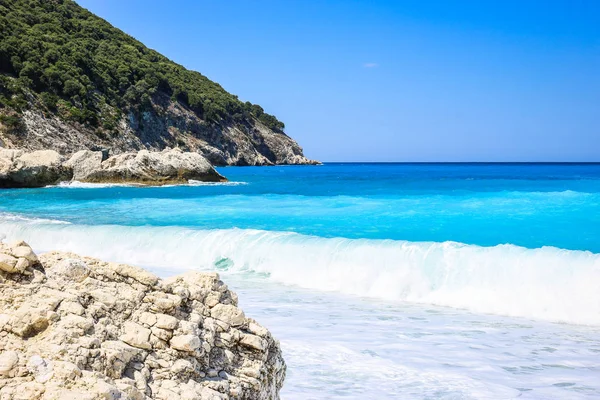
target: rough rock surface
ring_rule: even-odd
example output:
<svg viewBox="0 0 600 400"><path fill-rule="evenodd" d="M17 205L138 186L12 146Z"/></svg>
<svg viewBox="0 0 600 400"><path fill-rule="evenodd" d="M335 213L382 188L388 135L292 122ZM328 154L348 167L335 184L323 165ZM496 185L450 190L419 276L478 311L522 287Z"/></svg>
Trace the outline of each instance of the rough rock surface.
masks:
<svg viewBox="0 0 600 400"><path fill-rule="evenodd" d="M25 242L0 245L0 400L115 399L278 399L286 369L278 343L265 328L246 316L237 306L237 297L219 279L217 274L191 272L184 275L163 280L140 268L78 256L74 254L53 252L36 257Z"/></svg>
<svg viewBox="0 0 600 400"><path fill-rule="evenodd" d="M197 152L204 156L214 165L263 165L286 164L314 164L319 163L304 157L302 148L290 137L284 133L271 130L257 120L248 125L223 122L217 125L210 124L198 117L193 111L163 94L158 94L153 98L151 110L139 113L132 111L122 117L113 131L106 132L63 120L55 116L42 112L37 105L32 104L31 109L24 111L21 117L22 127L19 131L11 131L0 124L0 146L15 149L19 148L29 150L52 149L66 156L71 155L80 150L97 150L101 148L110 148L113 154L143 150L159 151L169 147L179 147L186 151Z"/></svg>
<svg viewBox="0 0 600 400"><path fill-rule="evenodd" d="M107 151L82 150L76 153L65 163L63 157L53 150L36 151L27 153L22 150L0 149L0 188L41 187L71 180L96 183L135 183L148 185L181 184L193 180L213 182L220 182L228 180L218 173L206 159L198 153L184 152L179 149L166 149L161 152L151 152L144 150L134 153L126 153L107 158Z"/></svg>
<svg viewBox="0 0 600 400"><path fill-rule="evenodd" d="M51 150L40 150L28 153L21 150L14 150L0 149L0 188L11 187L42 187L48 185L55 184L61 181L70 180L72 176L72 171L63 165L63 157L55 151Z"/></svg>
<svg viewBox="0 0 600 400"><path fill-rule="evenodd" d="M73 179L82 182L125 182L158 184L167 183L185 183L191 180L218 182L227 180L218 173L204 157L197 153L185 152L179 149L171 149L160 152L150 152L146 150L142 150L136 153L125 153L110 157L103 161L103 152L85 150L75 153L65 165L73 169Z"/></svg>
<svg viewBox="0 0 600 400"><path fill-rule="evenodd" d="M73 173L72 179L78 181L84 181L92 174L102 168L103 154L101 151L82 150L74 154L65 164L68 167L72 169Z"/></svg>

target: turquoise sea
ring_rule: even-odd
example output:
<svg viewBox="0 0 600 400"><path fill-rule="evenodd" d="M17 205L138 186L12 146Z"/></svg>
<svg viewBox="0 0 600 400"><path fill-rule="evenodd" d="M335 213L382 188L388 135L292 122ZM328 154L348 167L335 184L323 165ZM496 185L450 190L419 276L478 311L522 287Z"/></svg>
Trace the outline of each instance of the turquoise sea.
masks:
<svg viewBox="0 0 600 400"><path fill-rule="evenodd" d="M282 393L283 399L385 399L389 398L502 399L600 398L600 164L329 164L318 166L246 167L219 168L231 182L151 188L73 183L38 189L0 191L0 236L25 239L38 251L59 249L144 266L165 277L189 269L218 270L226 283L240 294L240 306L280 338L289 373Z"/></svg>

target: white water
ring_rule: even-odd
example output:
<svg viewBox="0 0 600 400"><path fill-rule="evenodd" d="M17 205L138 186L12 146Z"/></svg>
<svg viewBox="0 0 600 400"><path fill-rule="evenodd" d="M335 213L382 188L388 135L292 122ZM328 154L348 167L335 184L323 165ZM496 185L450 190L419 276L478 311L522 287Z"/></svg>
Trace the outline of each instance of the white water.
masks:
<svg viewBox="0 0 600 400"><path fill-rule="evenodd" d="M17 221L0 218L0 231L11 237L24 238L40 249L72 250L88 255L157 267L177 266L187 268L212 269L216 267L230 272L252 271L266 274L270 281L307 288L388 300L462 308L470 311L575 324L600 325L600 255L588 252L563 250L550 247L530 249L509 245L482 247L449 242L442 243L412 242L384 240L328 239L295 234L248 230L187 230L181 228L65 225L23 220Z"/></svg>
<svg viewBox="0 0 600 400"><path fill-rule="evenodd" d="M244 311L266 325L281 341L289 371L282 394L284 399L563 399L600 398L600 331L596 328L561 325L488 315L478 315L459 310L432 306L401 304L266 284L261 278L250 274L223 277L239 294Z"/></svg>
<svg viewBox="0 0 600 400"><path fill-rule="evenodd" d="M134 187L139 188L145 186L140 184L124 183L92 183L76 181L65 181L55 185L50 185L45 187L49 188L58 187L62 188L81 189L93 189L117 187ZM177 186L233 186L246 185L246 182L237 182L233 181L221 182L208 182L193 180L189 180L187 184L152 186L147 186L154 188L165 188Z"/></svg>
<svg viewBox="0 0 600 400"><path fill-rule="evenodd" d="M591 253L547 248L532 250L507 245L488 248L452 243L415 243L395 241L327 239L294 234L246 230L198 231L164 227L88 226L0 215L0 233L11 239L24 238L38 251L57 249L145 266L164 277L190 269L220 270L225 281L240 295L240 307L271 330L281 343L289 369L282 395L283 399L371 399L406 398L423 399L600 398L600 328L593 326L560 325L542 320L599 325L599 256ZM511 315L536 319L515 318Z"/></svg>

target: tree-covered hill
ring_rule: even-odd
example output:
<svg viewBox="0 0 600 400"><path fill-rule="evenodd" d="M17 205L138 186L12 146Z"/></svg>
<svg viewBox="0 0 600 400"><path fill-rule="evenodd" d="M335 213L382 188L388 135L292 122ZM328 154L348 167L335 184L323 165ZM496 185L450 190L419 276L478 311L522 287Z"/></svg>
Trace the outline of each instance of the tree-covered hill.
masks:
<svg viewBox="0 0 600 400"><path fill-rule="evenodd" d="M157 118L161 118L160 123L181 145L199 146L218 137L218 132L233 129L247 135L257 151L273 162L279 161L260 150L261 140L255 136L258 128L283 136L284 124L272 115L265 113L259 105L244 102L198 72L188 70L151 49L70 0L0 0L0 122L13 133L25 128L21 117L24 111L33 107L42 111L45 117L55 117L78 128L95 132L101 142L110 142L111 135L117 137L124 132L121 121L128 121L129 129L139 136L148 136L140 125L145 111ZM182 124L175 118L162 118L174 106L193 114L194 124ZM165 131L164 145L173 144ZM160 134L154 122L152 137Z"/></svg>

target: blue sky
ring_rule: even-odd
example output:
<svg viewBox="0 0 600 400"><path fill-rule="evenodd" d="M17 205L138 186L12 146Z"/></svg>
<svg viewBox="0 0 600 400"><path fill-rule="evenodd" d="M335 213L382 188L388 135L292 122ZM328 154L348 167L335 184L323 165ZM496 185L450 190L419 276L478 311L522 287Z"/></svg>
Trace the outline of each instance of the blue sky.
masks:
<svg viewBox="0 0 600 400"><path fill-rule="evenodd" d="M324 161L600 161L600 1L592 0L497 0L363 1L341 0L227 0L164 1L152 0L77 0L80 4L188 69L196 69L242 99L259 104L286 123L286 132L302 145L307 156Z"/></svg>

